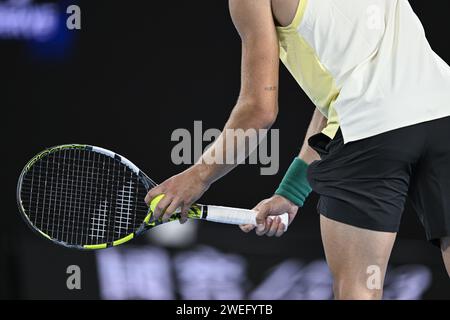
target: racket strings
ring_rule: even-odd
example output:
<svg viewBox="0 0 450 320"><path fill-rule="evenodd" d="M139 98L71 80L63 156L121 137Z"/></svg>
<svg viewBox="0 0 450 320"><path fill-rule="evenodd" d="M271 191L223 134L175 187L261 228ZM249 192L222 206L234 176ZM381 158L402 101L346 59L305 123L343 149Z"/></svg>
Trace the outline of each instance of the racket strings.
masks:
<svg viewBox="0 0 450 320"><path fill-rule="evenodd" d="M147 190L142 184L137 174L119 161L106 155L86 150L74 149L65 149L50 154L36 162L25 175L22 184L21 196L25 211L30 221L34 226L54 239L75 245L96 244L109 243L124 237L136 230L145 218L148 209L143 200Z"/></svg>

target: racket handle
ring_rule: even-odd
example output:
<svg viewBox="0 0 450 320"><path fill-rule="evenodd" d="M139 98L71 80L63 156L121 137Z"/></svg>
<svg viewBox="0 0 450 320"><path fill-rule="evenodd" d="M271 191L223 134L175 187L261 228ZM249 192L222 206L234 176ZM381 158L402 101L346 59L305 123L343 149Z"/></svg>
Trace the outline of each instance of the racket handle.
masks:
<svg viewBox="0 0 450 320"><path fill-rule="evenodd" d="M217 206L207 205L202 208L204 215L203 219L209 221L229 224L238 225L248 224L252 225L256 225L256 218L257 214L255 211L251 210L236 208ZM278 216L281 218L281 221L284 225L286 232L289 222L289 218L287 213ZM276 216L270 216L268 217L274 219Z"/></svg>

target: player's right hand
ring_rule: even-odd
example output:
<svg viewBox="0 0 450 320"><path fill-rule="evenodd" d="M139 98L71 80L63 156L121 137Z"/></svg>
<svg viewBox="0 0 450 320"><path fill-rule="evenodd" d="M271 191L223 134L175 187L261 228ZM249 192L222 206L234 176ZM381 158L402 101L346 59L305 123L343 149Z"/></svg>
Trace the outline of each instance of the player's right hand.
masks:
<svg viewBox="0 0 450 320"><path fill-rule="evenodd" d="M266 235L270 237L274 236L281 237L285 232L285 227L278 216L288 212L289 218L289 224L293 221L298 211L299 207L284 197L277 195L276 195L262 201L252 210L257 211L256 223L257 221L257 226L251 225L240 225L241 230L247 233L256 228L256 234L260 236ZM270 219L269 216L273 216Z"/></svg>

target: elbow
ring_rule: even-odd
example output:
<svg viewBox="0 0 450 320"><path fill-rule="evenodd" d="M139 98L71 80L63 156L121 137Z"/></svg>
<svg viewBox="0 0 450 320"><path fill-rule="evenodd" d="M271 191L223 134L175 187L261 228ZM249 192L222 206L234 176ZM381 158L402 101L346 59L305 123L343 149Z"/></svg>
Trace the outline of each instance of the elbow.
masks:
<svg viewBox="0 0 450 320"><path fill-rule="evenodd" d="M277 118L278 114L278 110L277 106L272 108L261 108L258 112L258 117L262 127L266 128L270 128L273 125Z"/></svg>
<svg viewBox="0 0 450 320"><path fill-rule="evenodd" d="M278 103L267 103L243 101L241 99L233 111L231 117L246 122L248 126L256 128L270 128L276 120L278 115Z"/></svg>
<svg viewBox="0 0 450 320"><path fill-rule="evenodd" d="M277 118L278 114L278 106L275 104L270 106L264 105L256 105L252 108L253 110L252 114L253 114L254 119L258 122L258 126L262 128L269 128L273 125Z"/></svg>

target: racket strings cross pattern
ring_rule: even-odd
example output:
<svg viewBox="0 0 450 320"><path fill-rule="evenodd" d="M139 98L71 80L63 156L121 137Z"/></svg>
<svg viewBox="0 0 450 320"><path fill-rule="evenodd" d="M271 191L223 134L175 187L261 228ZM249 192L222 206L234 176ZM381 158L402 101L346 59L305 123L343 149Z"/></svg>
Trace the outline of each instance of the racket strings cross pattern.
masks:
<svg viewBox="0 0 450 320"><path fill-rule="evenodd" d="M122 244L147 230L163 223L160 219L152 222L152 210L161 196L157 197L149 208L144 200L147 192L157 184L129 160L111 151L93 146L72 144L58 146L45 150L30 160L21 173L17 188L17 198L19 209L24 219L31 228L41 235L57 244L67 247L86 250L101 249ZM195 204L189 209L188 218L201 219L215 222L239 225L240 224L256 224L256 212L249 210L217 206ZM286 229L288 224L288 215L284 214L280 216ZM176 212L169 221L180 220L180 213Z"/></svg>

